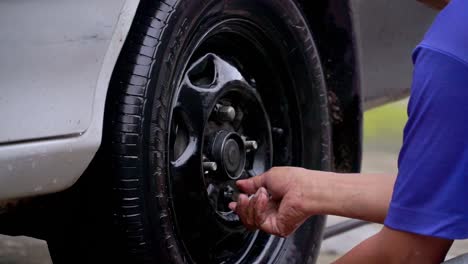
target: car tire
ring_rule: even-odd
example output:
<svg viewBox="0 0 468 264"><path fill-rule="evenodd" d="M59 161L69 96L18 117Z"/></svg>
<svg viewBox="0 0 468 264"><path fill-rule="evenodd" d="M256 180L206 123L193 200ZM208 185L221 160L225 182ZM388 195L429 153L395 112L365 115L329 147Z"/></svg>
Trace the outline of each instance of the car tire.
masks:
<svg viewBox="0 0 468 264"><path fill-rule="evenodd" d="M324 217L318 216L312 217L294 234L285 239L245 230L236 216L225 207L236 191L233 185L236 179L251 177L273 166L302 166L310 169L330 170L332 159L326 89L319 57L311 34L301 11L293 0L161 0L141 2L112 77L108 98L103 145L98 155L103 159L100 170L107 174L112 206L112 241L105 246L112 246L119 262L136 263L314 263L320 246ZM80 245L80 250L87 251L86 245Z"/></svg>

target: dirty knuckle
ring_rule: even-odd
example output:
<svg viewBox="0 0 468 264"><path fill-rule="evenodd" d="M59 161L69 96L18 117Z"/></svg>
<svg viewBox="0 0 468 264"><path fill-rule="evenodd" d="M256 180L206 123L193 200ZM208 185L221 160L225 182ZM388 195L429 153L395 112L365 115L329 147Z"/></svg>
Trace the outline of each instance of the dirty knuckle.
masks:
<svg viewBox="0 0 468 264"><path fill-rule="evenodd" d="M278 233L278 236L282 237L286 237L290 235L292 232L288 229L280 229Z"/></svg>
<svg viewBox="0 0 468 264"><path fill-rule="evenodd" d="M257 217L256 215L255 222L256 220L256 225L259 226L263 225L264 221L264 217L262 215L258 215Z"/></svg>
<svg viewBox="0 0 468 264"><path fill-rule="evenodd" d="M250 225L248 226L252 225L252 223L251 218L247 215L245 215L242 219L242 223L243 221L244 225Z"/></svg>

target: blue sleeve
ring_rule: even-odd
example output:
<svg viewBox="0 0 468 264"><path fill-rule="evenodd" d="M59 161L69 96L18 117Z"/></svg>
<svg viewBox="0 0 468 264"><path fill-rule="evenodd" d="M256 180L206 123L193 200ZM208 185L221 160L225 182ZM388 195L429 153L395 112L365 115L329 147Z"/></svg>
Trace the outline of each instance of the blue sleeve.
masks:
<svg viewBox="0 0 468 264"><path fill-rule="evenodd" d="M403 231L425 235L450 239L463 239L468 238L468 64L454 56L442 52L420 47L415 52L415 67L410 100L408 108L409 119L404 131L404 139L398 162L399 171L386 220L385 225L391 228Z"/></svg>

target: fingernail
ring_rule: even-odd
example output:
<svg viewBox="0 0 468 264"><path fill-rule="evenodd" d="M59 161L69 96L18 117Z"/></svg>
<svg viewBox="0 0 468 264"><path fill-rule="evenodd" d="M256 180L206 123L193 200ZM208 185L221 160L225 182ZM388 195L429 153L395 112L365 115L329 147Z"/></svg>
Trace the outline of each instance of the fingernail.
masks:
<svg viewBox="0 0 468 264"><path fill-rule="evenodd" d="M240 194L239 196L239 200L241 200L248 199L248 196L244 194Z"/></svg>
<svg viewBox="0 0 468 264"><path fill-rule="evenodd" d="M271 196L271 195L267 190L267 189L262 187L263 189L262 193L268 198L272 197Z"/></svg>
<svg viewBox="0 0 468 264"><path fill-rule="evenodd" d="M231 202L230 204L229 202L228 208L229 206L230 210L235 211L236 207L236 203L235 202Z"/></svg>

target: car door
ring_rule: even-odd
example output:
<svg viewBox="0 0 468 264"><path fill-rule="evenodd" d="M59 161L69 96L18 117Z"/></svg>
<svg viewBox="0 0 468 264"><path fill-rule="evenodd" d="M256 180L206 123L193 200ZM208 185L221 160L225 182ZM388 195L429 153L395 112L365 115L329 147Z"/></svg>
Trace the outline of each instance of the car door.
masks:
<svg viewBox="0 0 468 264"><path fill-rule="evenodd" d="M96 86L108 47L125 0L82 0L78 1L68 0L43 0L39 1L25 0L23 1L0 1L0 111L3 115L0 134L0 144L8 144L43 139L60 138L80 135L88 129L91 124Z"/></svg>
<svg viewBox="0 0 468 264"><path fill-rule="evenodd" d="M415 47L422 38L436 15L435 11L414 0L351 0L351 4L355 28L357 36L358 59L361 72L361 85L366 109L379 105L385 102L394 100L408 95L411 84L412 70L411 54Z"/></svg>

